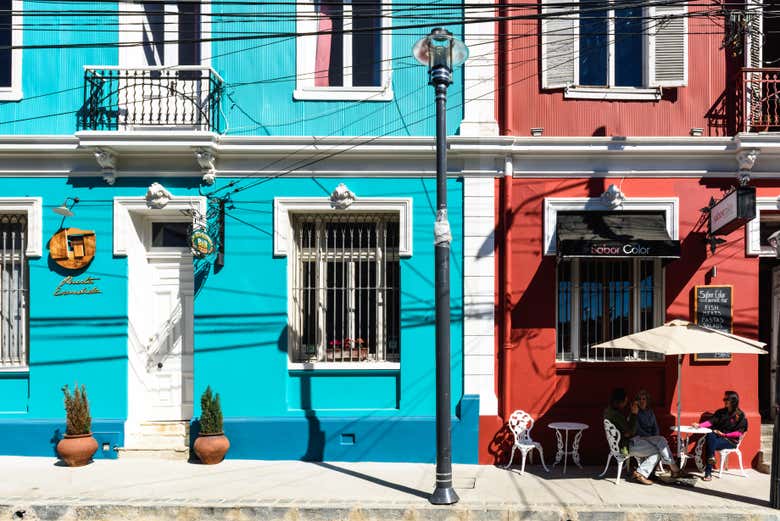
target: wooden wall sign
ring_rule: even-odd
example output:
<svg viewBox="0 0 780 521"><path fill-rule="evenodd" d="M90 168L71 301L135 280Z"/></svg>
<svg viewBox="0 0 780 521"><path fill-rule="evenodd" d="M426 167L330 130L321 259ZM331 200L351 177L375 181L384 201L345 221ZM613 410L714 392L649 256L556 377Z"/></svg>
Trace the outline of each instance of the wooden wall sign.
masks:
<svg viewBox="0 0 780 521"><path fill-rule="evenodd" d="M94 258L96 246L94 231L82 230L75 228L64 228L53 235L49 243L49 249L52 260L65 269L77 270L87 266Z"/></svg>
<svg viewBox="0 0 780 521"><path fill-rule="evenodd" d="M733 333L733 286L729 285L694 286L694 323L716 330ZM694 355L694 361L728 361L732 358L730 353L707 353Z"/></svg>

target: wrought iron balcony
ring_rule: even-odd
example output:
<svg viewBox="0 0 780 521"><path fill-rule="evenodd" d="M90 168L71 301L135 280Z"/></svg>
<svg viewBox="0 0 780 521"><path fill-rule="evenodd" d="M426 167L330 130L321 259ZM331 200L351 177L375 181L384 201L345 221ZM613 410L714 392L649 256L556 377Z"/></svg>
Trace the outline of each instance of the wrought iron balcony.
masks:
<svg viewBox="0 0 780 521"><path fill-rule="evenodd" d="M195 130L221 132L222 116L220 107L223 85L223 79L210 67L190 66L122 68L110 66L98 67L85 67L84 102L78 114L78 125L81 130L127 130L160 129Z"/></svg>
<svg viewBox="0 0 780 521"><path fill-rule="evenodd" d="M761 132L765 131L780 132L780 68L743 68L741 81L738 87L740 91L740 106L738 112L738 130L744 132Z"/></svg>

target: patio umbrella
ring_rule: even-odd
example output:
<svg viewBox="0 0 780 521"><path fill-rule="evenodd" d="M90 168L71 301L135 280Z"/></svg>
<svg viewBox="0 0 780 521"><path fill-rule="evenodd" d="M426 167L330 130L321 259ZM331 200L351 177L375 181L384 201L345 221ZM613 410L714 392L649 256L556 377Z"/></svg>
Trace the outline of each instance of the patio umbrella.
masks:
<svg viewBox="0 0 780 521"><path fill-rule="evenodd" d="M677 414L676 421L679 451L679 436L681 405L681 375L682 355L689 354L710 353L757 354L767 354L763 348L766 344L758 341L701 326L687 321L678 319L669 322L661 326L615 339L591 346L595 348L611 348L644 351L660 353L667 356L672 355L678 355L678 379Z"/></svg>

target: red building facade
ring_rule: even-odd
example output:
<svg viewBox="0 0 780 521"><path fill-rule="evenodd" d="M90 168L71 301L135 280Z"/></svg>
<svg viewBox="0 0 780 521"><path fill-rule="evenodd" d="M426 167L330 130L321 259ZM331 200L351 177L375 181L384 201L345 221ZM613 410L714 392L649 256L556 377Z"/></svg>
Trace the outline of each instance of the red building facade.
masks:
<svg viewBox="0 0 780 521"><path fill-rule="evenodd" d="M601 420L612 387L625 387L631 397L642 388L650 392L663 434L675 423L677 387L682 381L682 424L689 424L720 408L723 390L737 390L750 427L741 447L747 463L760 461L760 423L769 419L772 400L769 368L774 356L735 355L725 360L683 359L681 380L677 378L677 359L661 359L635 352L608 352L592 349L591 345L675 319L694 320L695 286L731 286L733 333L767 342L767 349L776 353L780 290L778 263L765 238L780 226L780 120L761 125L778 101L776 85L770 86L772 54L780 45L762 36L761 11L748 6L734 13L706 12L710 7L681 3L666 11L644 7L640 15L585 2L540 4L539 9L503 11L508 20L499 24L498 33L519 36L501 40L497 61L497 117L508 148L503 179L496 181L496 310L495 381L499 415L480 417L480 462L491 463L506 461L508 433L504 422L515 409L524 409L537 420L532 436L545 446L547 459L556 453L551 421L577 421L589 424L580 445L584 463L603 464L608 450ZM705 207L732 191L741 182L756 188L757 218L723 237L712 252ZM574 226L609 236L618 226L624 232L613 240L641 248L610 256L594 248L571 254L557 248ZM680 251L672 255L640 247L657 231ZM628 53L610 43L626 34ZM607 47L604 54L593 39ZM630 26L639 17L644 24Z"/></svg>

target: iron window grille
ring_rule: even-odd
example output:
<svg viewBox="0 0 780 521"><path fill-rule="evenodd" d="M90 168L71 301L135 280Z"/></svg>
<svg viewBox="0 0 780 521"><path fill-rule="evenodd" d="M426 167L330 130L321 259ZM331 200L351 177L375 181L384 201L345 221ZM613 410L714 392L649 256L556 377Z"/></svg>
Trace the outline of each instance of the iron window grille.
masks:
<svg viewBox="0 0 780 521"><path fill-rule="evenodd" d="M399 217L394 214L335 214L302 214L293 217L294 241L294 255L292 271L291 356L293 362L302 363L325 362L400 362L400 299Z"/></svg>
<svg viewBox="0 0 780 521"><path fill-rule="evenodd" d="M28 307L29 289L27 263L25 256L27 237L27 219L26 215L8 214L0 214L0 368L22 368L28 365L27 339L28 335Z"/></svg>
<svg viewBox="0 0 780 521"><path fill-rule="evenodd" d="M663 270L660 259L573 259L559 262L557 274L557 347L556 360L561 361L640 361L661 360L660 355L643 351L615 349L595 349L591 347L596 344L661 325L663 316L662 299L663 285Z"/></svg>

